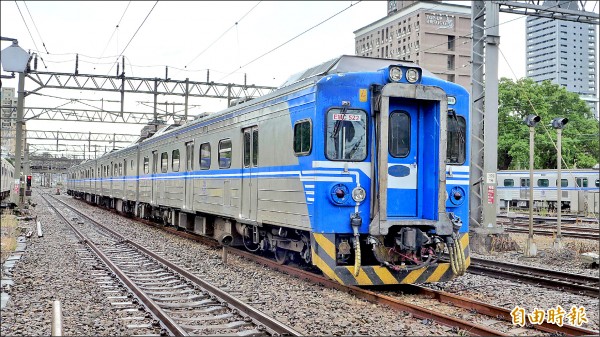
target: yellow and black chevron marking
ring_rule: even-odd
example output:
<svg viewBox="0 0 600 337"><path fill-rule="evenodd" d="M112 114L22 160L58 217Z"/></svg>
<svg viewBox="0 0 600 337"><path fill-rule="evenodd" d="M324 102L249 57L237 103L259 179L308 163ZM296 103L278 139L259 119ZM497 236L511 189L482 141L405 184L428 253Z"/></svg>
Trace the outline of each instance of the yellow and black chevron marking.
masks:
<svg viewBox="0 0 600 337"><path fill-rule="evenodd" d="M373 285L396 284L405 284L448 281L455 277L449 263L438 263L429 267L411 271L401 272L393 271L383 266L362 266L358 276L354 276L354 266L336 266L335 234L319 234L313 233L311 237L312 253L312 261L323 273L332 279L346 285ZM464 249L467 268L470 264L469 238L468 233L461 233L461 243Z"/></svg>

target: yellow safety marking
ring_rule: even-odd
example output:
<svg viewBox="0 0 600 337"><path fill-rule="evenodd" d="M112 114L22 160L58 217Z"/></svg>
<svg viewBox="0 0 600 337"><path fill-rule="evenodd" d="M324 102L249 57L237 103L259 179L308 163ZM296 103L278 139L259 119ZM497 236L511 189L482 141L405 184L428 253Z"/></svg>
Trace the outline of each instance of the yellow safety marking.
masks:
<svg viewBox="0 0 600 337"><path fill-rule="evenodd" d="M354 266L347 266L346 268L350 273L355 278L358 285L373 285L372 281L370 280L365 271L361 268L359 273L358 276L354 276Z"/></svg>
<svg viewBox="0 0 600 337"><path fill-rule="evenodd" d="M425 282L436 282L440 280L440 279L448 269L451 265L448 263L441 263L435 270L428 278Z"/></svg>
<svg viewBox="0 0 600 337"><path fill-rule="evenodd" d="M412 284L416 282L416 281L427 268L421 268L410 272L401 282L403 284Z"/></svg>
<svg viewBox="0 0 600 337"><path fill-rule="evenodd" d="M469 236L468 234L464 234L460 239L460 241L462 245L462 247L466 249L467 248L469 247Z"/></svg>
<svg viewBox="0 0 600 337"><path fill-rule="evenodd" d="M366 102L367 100L367 89L359 89L359 101L362 102Z"/></svg>
<svg viewBox="0 0 600 337"><path fill-rule="evenodd" d="M373 266L373 270L383 282L383 284L398 284L398 281L391 273L386 267L377 266Z"/></svg>
<svg viewBox="0 0 600 337"><path fill-rule="evenodd" d="M465 260L465 267L468 267L470 264L471 260L470 256L467 256Z"/></svg>
<svg viewBox="0 0 600 337"><path fill-rule="evenodd" d="M329 277L335 280L341 284L345 284L335 273L317 254L313 252L312 256L313 262L314 266L315 265Z"/></svg>
<svg viewBox="0 0 600 337"><path fill-rule="evenodd" d="M321 248L327 253L331 259L335 261L336 260L335 255L335 248L334 244L321 234L314 234L315 239L320 247Z"/></svg>

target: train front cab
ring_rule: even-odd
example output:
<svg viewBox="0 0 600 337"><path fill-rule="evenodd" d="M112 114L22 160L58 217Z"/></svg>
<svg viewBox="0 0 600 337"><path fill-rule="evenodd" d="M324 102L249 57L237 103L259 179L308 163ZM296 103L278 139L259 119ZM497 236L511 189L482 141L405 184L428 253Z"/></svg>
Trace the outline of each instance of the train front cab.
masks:
<svg viewBox="0 0 600 337"><path fill-rule="evenodd" d="M468 132L463 133L462 163L452 167L446 164L447 144L446 123L458 121L456 114L448 114L447 93L439 87L398 83L388 83L381 90L380 97L372 98L381 102L380 110L375 116L375 136L369 136L378 146L369 148L373 177L369 195L375 196L367 212L362 207L360 214L360 250L353 249L360 259L354 258L354 263L339 263L345 239L339 234L353 226L353 216L334 233L313 231L311 240L313 264L320 268L328 277L347 285L373 285L422 283L446 281L464 273L470 263L468 227ZM452 263L439 260L412 265L401 263L397 257L390 256L396 248L413 244L421 238L421 233L427 233L430 238L437 237L437 246L441 243L454 247ZM463 96L463 129L468 131L468 94L461 88ZM398 143L397 137L404 137L405 147ZM402 130L410 130L403 135Z"/></svg>

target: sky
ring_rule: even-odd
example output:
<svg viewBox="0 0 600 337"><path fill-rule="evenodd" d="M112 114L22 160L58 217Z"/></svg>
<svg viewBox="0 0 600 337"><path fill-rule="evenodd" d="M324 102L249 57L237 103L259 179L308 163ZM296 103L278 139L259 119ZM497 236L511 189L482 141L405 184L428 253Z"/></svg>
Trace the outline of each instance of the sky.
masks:
<svg viewBox="0 0 600 337"><path fill-rule="evenodd" d="M73 73L75 69L75 54L79 54L79 73L94 74L116 74L115 62L120 54L125 56L126 76L165 78L165 66L169 66L169 78L205 81L210 68L210 80L220 83L244 83L244 75L248 84L278 86L295 73L343 54L354 54L354 31L386 16L386 1L243 1L26 1L0 1L0 30L3 37L16 38L23 49L37 52L45 61L38 60L38 70ZM517 79L525 76L525 17L500 12L500 49L506 60L500 55L499 76ZM118 101L119 94L70 90L41 89L42 95L28 95L25 107L40 107L91 108L70 99L88 99L87 104L99 107L98 99ZM27 121L27 128L31 130L69 130L131 134L137 134L144 125L46 121ZM190 99L190 114L218 111L226 107L226 99ZM126 111L150 112L151 108L139 102L152 102L153 95L126 95ZM158 96L159 102L183 102L183 98ZM120 109L120 103L104 102L104 109L116 111ZM17 79L2 79L3 87L17 87ZM37 87L29 79L26 83L25 91ZM10 42L2 41L1 49L8 47Z"/></svg>

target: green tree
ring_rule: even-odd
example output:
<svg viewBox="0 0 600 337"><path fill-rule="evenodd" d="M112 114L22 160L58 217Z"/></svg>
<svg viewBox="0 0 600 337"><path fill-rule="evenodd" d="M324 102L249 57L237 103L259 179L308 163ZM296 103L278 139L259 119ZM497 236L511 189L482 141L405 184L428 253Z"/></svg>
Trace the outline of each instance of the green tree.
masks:
<svg viewBox="0 0 600 337"><path fill-rule="evenodd" d="M535 135L535 148L534 169L549 169L556 168L556 131L550 125L553 118L560 117L567 117L569 121L562 133L562 151L563 159L568 168L590 168L598 163L600 154L599 125L586 103L576 94L569 92L562 86L546 81L539 84L528 78L523 78L515 82L506 78L502 78L499 83L498 140L498 169L525 169L529 167L529 129L523 122L524 117L530 114L535 114L541 116L541 122L536 126Z"/></svg>

